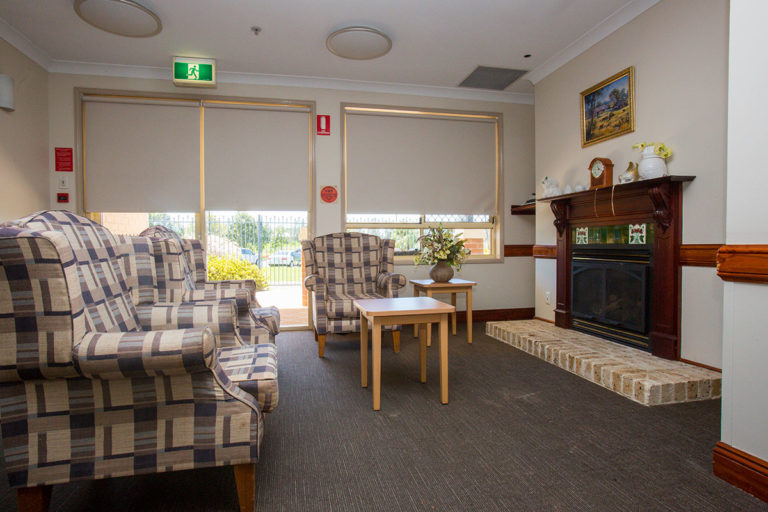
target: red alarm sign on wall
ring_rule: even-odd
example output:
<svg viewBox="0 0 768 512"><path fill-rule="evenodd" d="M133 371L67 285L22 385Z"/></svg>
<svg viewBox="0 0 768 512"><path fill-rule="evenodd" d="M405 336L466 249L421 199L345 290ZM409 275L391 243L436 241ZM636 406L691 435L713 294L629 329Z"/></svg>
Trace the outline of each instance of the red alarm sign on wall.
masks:
<svg viewBox="0 0 768 512"><path fill-rule="evenodd" d="M326 186L321 189L320 194L321 199L326 203L333 203L337 200L338 196L338 192L336 188L332 186Z"/></svg>
<svg viewBox="0 0 768 512"><path fill-rule="evenodd" d="M73 149L64 147L55 147L55 171L60 172L73 172Z"/></svg>
<svg viewBox="0 0 768 512"><path fill-rule="evenodd" d="M326 136L330 135L330 115L317 115L317 135L326 135Z"/></svg>

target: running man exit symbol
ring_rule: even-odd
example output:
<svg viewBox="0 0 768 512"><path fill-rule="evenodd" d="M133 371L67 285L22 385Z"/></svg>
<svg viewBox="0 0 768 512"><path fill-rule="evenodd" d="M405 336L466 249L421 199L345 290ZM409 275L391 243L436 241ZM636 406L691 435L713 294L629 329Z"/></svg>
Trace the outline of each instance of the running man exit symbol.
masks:
<svg viewBox="0 0 768 512"><path fill-rule="evenodd" d="M215 68L215 60L211 59L205 59L178 57L174 57L172 68L172 77L175 85L184 86L209 87L215 87L216 83Z"/></svg>

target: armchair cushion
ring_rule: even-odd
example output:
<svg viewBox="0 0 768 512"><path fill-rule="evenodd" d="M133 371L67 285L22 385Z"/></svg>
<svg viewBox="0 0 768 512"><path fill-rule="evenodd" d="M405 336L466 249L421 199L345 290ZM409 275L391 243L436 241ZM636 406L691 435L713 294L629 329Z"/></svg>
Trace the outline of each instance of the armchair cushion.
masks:
<svg viewBox="0 0 768 512"><path fill-rule="evenodd" d="M138 377L183 375L205 370L213 365L215 350L215 336L209 328L196 328L192 329L143 332L104 333L88 333L73 348L75 363L84 377L107 380Z"/></svg>
<svg viewBox="0 0 768 512"><path fill-rule="evenodd" d="M276 408L279 396L278 390L277 351L274 344L260 344L220 349L218 356L218 362L231 381L244 391L256 398L263 413L271 412Z"/></svg>
<svg viewBox="0 0 768 512"><path fill-rule="evenodd" d="M357 318L360 314L358 310L354 307L353 302L356 299L375 299L384 298L382 294L361 292L351 293L346 293L338 288L334 291L329 291L326 297L326 309L327 317L339 319L344 318Z"/></svg>

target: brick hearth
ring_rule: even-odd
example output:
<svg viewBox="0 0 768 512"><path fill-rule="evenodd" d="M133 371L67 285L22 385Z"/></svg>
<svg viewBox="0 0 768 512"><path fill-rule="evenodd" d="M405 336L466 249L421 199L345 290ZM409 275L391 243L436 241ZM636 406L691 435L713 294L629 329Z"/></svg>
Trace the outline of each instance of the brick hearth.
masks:
<svg viewBox="0 0 768 512"><path fill-rule="evenodd" d="M721 373L680 362L662 359L645 352L586 334L562 328L537 320L486 322L486 334L494 338L602 386L632 400L648 406L718 398L721 394Z"/></svg>

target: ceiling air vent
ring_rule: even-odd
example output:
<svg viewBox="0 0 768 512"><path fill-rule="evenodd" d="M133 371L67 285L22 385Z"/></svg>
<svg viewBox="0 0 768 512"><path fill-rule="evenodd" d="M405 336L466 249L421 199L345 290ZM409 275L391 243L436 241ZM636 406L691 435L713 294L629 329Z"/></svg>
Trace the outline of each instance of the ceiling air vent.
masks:
<svg viewBox="0 0 768 512"><path fill-rule="evenodd" d="M503 90L527 72L527 70L524 70L479 66L460 83L458 87L463 87L498 90Z"/></svg>

